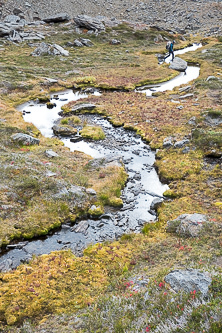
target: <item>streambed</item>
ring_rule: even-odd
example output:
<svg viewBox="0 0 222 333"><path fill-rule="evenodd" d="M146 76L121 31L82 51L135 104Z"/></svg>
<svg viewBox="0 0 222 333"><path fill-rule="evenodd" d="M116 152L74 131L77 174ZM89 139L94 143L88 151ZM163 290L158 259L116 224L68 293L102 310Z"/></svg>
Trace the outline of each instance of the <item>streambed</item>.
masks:
<svg viewBox="0 0 222 333"><path fill-rule="evenodd" d="M126 170L129 176L128 181L122 193L121 197L124 203L123 207L119 211L111 209L97 220L91 219L83 220L79 222L78 226L67 225L63 225L61 229L51 233L45 237L40 239L27 242L21 242L17 244L8 246L8 252L1 256L0 270L6 271L17 266L22 262L26 262L34 255L46 254L56 250L70 249L78 255L82 253L83 249L90 244L107 240L111 240L120 237L123 233L136 232L140 232L145 223L156 219L155 213L150 210L150 205L155 198L163 198L162 194L169 187L161 183L153 166L155 159L155 154L146 143L143 142L139 136L132 131L126 130L120 127L113 127L108 120L98 115L86 114L79 116L83 118L87 117L87 123L101 126L106 136L105 140L94 142L84 140L77 142L71 142L69 138L61 138L65 145L69 147L71 151L78 150L90 155L94 158L106 157L111 159L121 156L123 162ZM52 126L61 118L58 114L61 110L62 106L70 101L86 98L87 94L68 90L51 97L51 102L57 105L52 109L47 109L46 105L31 101L18 107L18 110L24 111L24 121L33 123L41 132L44 136L49 137L53 136ZM191 68L187 74L181 73L175 78L152 89L144 90L149 97L154 89L163 89L157 91L163 91L172 88L185 82L181 79L186 76L190 80L195 79L199 74L199 67L198 73Z"/></svg>

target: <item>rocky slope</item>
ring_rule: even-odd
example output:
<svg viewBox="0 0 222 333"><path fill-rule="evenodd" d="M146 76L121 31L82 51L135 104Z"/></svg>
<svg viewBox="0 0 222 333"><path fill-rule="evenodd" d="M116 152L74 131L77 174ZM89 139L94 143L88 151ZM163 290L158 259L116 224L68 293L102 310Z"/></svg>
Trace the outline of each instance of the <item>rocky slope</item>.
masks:
<svg viewBox="0 0 222 333"><path fill-rule="evenodd" d="M145 23L149 25L157 25L164 28L179 32L183 32L200 31L209 34L221 34L222 10L222 6L221 2L209 1L187 1L185 2L181 0L177 1L165 1L146 0L137 2L122 0L95 0L91 1L87 0L82 1L66 0L52 0L48 1L44 0L37 1L33 0L4 0L2 3L2 18L9 14L18 14L23 16L29 21L45 18L47 16L57 13L65 12L69 14L71 18L79 14L86 14L92 16L107 16L107 17Z"/></svg>

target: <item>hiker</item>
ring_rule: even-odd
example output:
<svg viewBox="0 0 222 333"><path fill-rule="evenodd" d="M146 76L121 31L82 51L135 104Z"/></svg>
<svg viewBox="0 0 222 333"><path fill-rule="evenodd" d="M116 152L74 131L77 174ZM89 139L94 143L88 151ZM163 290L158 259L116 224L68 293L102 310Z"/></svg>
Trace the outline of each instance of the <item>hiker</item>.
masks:
<svg viewBox="0 0 222 333"><path fill-rule="evenodd" d="M172 40L174 41L169 44L166 45L168 46L167 49L169 50L169 54L165 57L164 58L164 62L166 58L168 58L172 53L172 62L174 59L174 54L173 49L175 42L175 40Z"/></svg>

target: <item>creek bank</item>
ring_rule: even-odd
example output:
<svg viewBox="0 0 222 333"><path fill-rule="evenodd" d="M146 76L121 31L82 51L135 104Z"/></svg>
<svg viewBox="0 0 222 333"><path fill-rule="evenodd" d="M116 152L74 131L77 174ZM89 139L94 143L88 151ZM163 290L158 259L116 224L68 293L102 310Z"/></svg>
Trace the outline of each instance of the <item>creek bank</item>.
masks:
<svg viewBox="0 0 222 333"><path fill-rule="evenodd" d="M118 238L125 233L136 232L140 232L144 224L149 221L154 221L156 217L154 210L150 215L149 208L155 197L157 198L162 197L163 192L167 189L167 185L162 185L153 166L155 159L155 155L136 133L119 127L113 127L109 121L100 116L92 114L78 115L82 122L87 121L88 124L102 127L105 134L105 139L95 142L84 140L75 143L71 142L69 138L62 138L62 142L73 151L77 150L91 155L94 159L88 163L88 167L93 169L99 166L110 166L123 163L128 174L128 181L120 197L123 203L120 209L105 207L105 213L96 219L87 217L74 227L69 223L62 226L61 230L56 231L53 235L48 235L44 239L34 240L28 243L19 243L17 248L8 248L9 252L2 256L2 270L16 267L22 262L29 260L33 254L38 255L49 253L54 250L71 249L76 255L81 255L84 248L90 244ZM23 113L24 119L29 122L33 122L44 135L49 136L53 136L53 127L61 107L65 103L70 99L82 97L83 95L78 93L74 94L71 90L57 95L59 96L52 97L51 102L57 104L53 109L47 109L46 104L40 104L31 102L19 107L21 111L27 111ZM64 188L60 193L60 197L68 195ZM81 126L76 126L78 133L81 129Z"/></svg>

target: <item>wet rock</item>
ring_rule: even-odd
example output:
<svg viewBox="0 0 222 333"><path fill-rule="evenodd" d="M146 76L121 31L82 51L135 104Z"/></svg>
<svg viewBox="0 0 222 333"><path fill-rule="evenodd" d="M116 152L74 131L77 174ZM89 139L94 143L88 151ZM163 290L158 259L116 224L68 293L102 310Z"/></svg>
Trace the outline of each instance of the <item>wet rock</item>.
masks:
<svg viewBox="0 0 222 333"><path fill-rule="evenodd" d="M80 221L77 225L72 228L72 232L73 231L77 233L83 233L85 235L87 234L87 230L89 226L89 224L87 220L82 220L84 221Z"/></svg>
<svg viewBox="0 0 222 333"><path fill-rule="evenodd" d="M46 156L50 158L59 157L59 155L55 152L51 150L46 150L45 152Z"/></svg>
<svg viewBox="0 0 222 333"><path fill-rule="evenodd" d="M129 205L124 205L120 210L120 211L124 211L133 209L135 206L135 204L127 204Z"/></svg>
<svg viewBox="0 0 222 333"><path fill-rule="evenodd" d="M128 218L126 217L124 217L120 219L117 224L119 227L122 227L126 225L128 221Z"/></svg>
<svg viewBox="0 0 222 333"><path fill-rule="evenodd" d="M137 171L133 177L133 179L138 180L138 181L141 180L141 174L138 170L138 173Z"/></svg>
<svg viewBox="0 0 222 333"><path fill-rule="evenodd" d="M65 50L60 46L56 44L50 45L52 44L47 44L44 42L43 42L30 54L33 56L37 56L50 55L54 56L59 55L68 56L69 54L69 52Z"/></svg>
<svg viewBox="0 0 222 333"><path fill-rule="evenodd" d="M186 270L175 270L169 273L164 279L166 283L170 284L171 288L175 291L178 292L182 290L188 293L193 292L193 291L200 292L204 295L207 295L208 291L208 287L209 287L212 281L212 279L204 273L199 272L198 270L192 269L188 269Z"/></svg>
<svg viewBox="0 0 222 333"><path fill-rule="evenodd" d="M152 202L150 206L150 210L155 210L160 206L163 201L163 199L159 198L155 198Z"/></svg>
<svg viewBox="0 0 222 333"><path fill-rule="evenodd" d="M185 71L187 67L187 62L182 59L178 57L175 57L173 61L172 63L171 61L169 68L175 70L179 71L180 72L185 72Z"/></svg>
<svg viewBox="0 0 222 333"><path fill-rule="evenodd" d="M22 133L16 133L11 136L11 139L16 142L23 145L37 145L35 144L39 145L40 141L40 140L33 137L29 135Z"/></svg>
<svg viewBox="0 0 222 333"><path fill-rule="evenodd" d="M194 237L198 236L203 227L203 224L208 222L208 218L207 216L202 214L195 213L193 214L183 214L179 216L175 219L167 222L166 231L172 233L176 233L180 235L180 236L189 237Z"/></svg>
<svg viewBox="0 0 222 333"><path fill-rule="evenodd" d="M73 143L78 142L83 140L83 137L79 135L77 135L75 136L71 138L70 137L70 142L75 142Z"/></svg>
<svg viewBox="0 0 222 333"><path fill-rule="evenodd" d="M11 244L7 245L6 249L21 249L26 245L28 244L28 241L24 242L20 242L16 244Z"/></svg>
<svg viewBox="0 0 222 333"><path fill-rule="evenodd" d="M105 27L101 20L85 15L78 15L78 16L74 18L74 21L78 27L83 28L85 28L89 30L100 31L104 31L105 29Z"/></svg>
<svg viewBox="0 0 222 333"><path fill-rule="evenodd" d="M50 16L42 19L42 21L46 22L47 23L53 23L62 22L70 20L70 18L68 14L66 13L60 13L53 16Z"/></svg>
<svg viewBox="0 0 222 333"><path fill-rule="evenodd" d="M190 141L187 139L183 139L185 140L177 141L174 145L175 148L180 148L184 147L184 145L189 143Z"/></svg>
<svg viewBox="0 0 222 333"><path fill-rule="evenodd" d="M3 260L0 264L0 272L6 272L10 271L13 267L13 261L10 259L7 259Z"/></svg>
<svg viewBox="0 0 222 333"><path fill-rule="evenodd" d="M63 126L55 125L51 128L53 129L53 133L56 135L67 137L65 136L71 136L77 134L77 129L70 126Z"/></svg>

